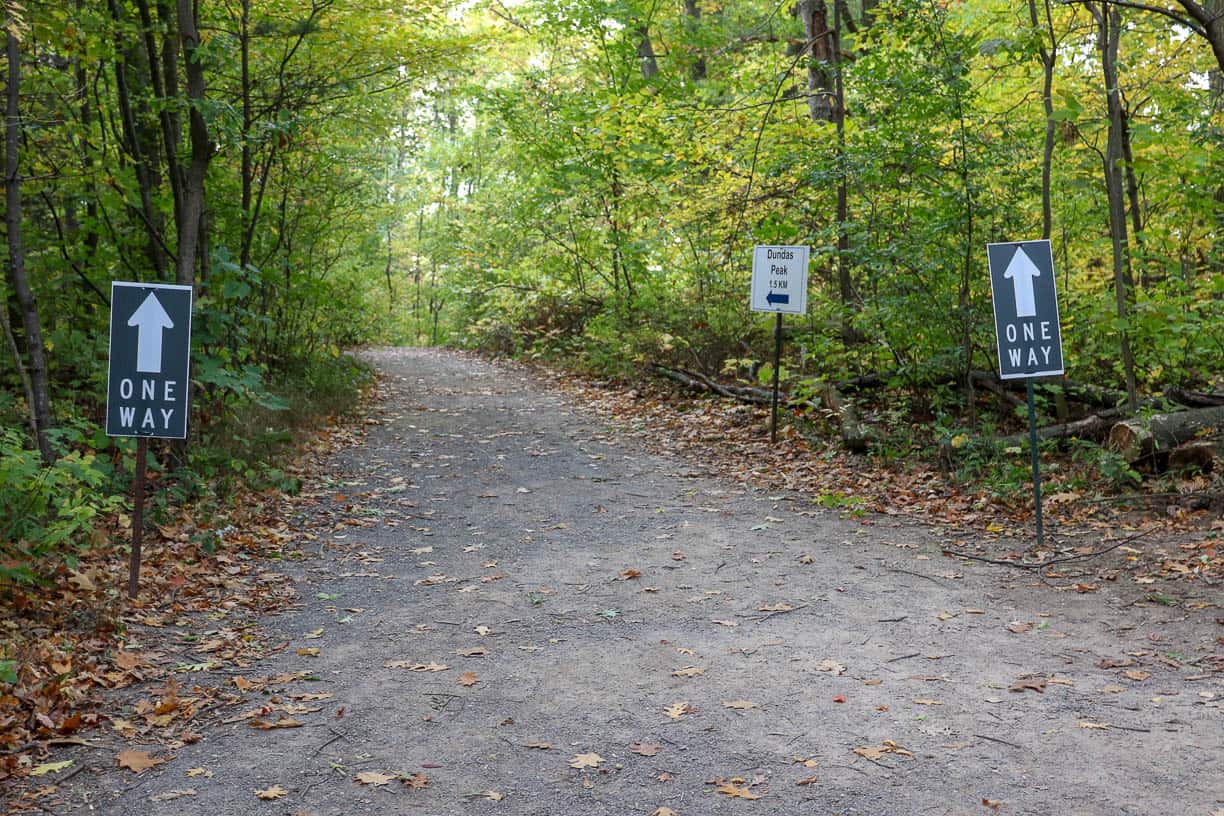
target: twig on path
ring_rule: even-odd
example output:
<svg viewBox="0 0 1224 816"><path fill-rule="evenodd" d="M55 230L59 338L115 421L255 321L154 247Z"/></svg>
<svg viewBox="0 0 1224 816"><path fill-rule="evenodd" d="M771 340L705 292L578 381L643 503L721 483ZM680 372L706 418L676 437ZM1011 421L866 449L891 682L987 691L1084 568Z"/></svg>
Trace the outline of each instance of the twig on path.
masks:
<svg viewBox="0 0 1224 816"><path fill-rule="evenodd" d="M312 756L316 756L325 748L337 741L341 739L347 740L348 739L347 735L329 726L329 731L333 732L333 736L320 745L313 751Z"/></svg>
<svg viewBox="0 0 1224 816"><path fill-rule="evenodd" d="M877 619L876 623L877 622L885 623L886 622L900 622L904 621L908 618L907 614L899 617L893 618Z"/></svg>
<svg viewBox="0 0 1224 816"><path fill-rule="evenodd" d="M1095 558L1108 553L1151 532L1151 529L1138 532L1107 547L1090 553L1080 554L1055 558L1038 563L1022 562L1005 559L995 559L963 552L946 548L941 549L942 554L992 564L1027 570L1041 570L1056 564Z"/></svg>
<svg viewBox="0 0 1224 816"><path fill-rule="evenodd" d="M806 603L792 608L776 610L769 612L763 616L755 619L754 622L758 624L774 616L786 614L800 610L808 607L811 605Z"/></svg>
<svg viewBox="0 0 1224 816"><path fill-rule="evenodd" d="M897 662L908 659L921 656L921 652L916 652L914 653L908 654L888 659L885 663L890 663Z"/></svg>
<svg viewBox="0 0 1224 816"><path fill-rule="evenodd" d="M886 571L897 573L902 573L926 579L935 583L941 586L945 585L942 580L936 577L928 575L922 573L901 568L897 568L885 567Z"/></svg>
<svg viewBox="0 0 1224 816"><path fill-rule="evenodd" d="M973 736L982 739L1001 744L1021 750L1023 750L1023 747L1017 744L998 738L986 735L978 734L974 733Z"/></svg>
<svg viewBox="0 0 1224 816"><path fill-rule="evenodd" d="M1110 723L1110 727L1122 730L1145 733L1151 733L1151 728L1121 725Z"/></svg>

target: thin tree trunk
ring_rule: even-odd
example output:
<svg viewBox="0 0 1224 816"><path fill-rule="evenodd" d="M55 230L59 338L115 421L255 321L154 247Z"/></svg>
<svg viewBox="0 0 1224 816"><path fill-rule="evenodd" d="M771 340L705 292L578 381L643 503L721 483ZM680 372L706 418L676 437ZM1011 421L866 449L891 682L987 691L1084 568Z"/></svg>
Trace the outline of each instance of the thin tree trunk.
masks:
<svg viewBox="0 0 1224 816"><path fill-rule="evenodd" d="M1124 327L1120 334L1120 346L1129 410L1136 411L1138 402L1134 357L1130 344L1130 329L1125 327L1133 285L1130 263L1122 164L1123 160L1124 125L1120 95L1117 60L1121 29L1121 14L1119 9L1103 2L1099 8L1090 6L1097 20L1099 32L1098 45L1101 57L1109 122L1107 148L1104 160L1104 170L1109 211L1117 315Z"/></svg>
<svg viewBox="0 0 1224 816"><path fill-rule="evenodd" d="M697 0L683 0L687 19L685 28L690 38L695 38L700 28L701 10ZM690 67L690 78L695 81L701 81L707 79L707 65L706 60L699 47L690 45L697 55L693 60Z"/></svg>
<svg viewBox="0 0 1224 816"><path fill-rule="evenodd" d="M7 73L5 139L5 187L7 239L9 264L8 276L19 304L25 334L27 365L22 379L28 376L27 396L30 401L29 410L36 443L44 463L50 465L54 458L48 435L51 419L47 366L37 303L26 276L24 248L22 237L22 199L20 167L21 120L20 113L21 44L17 21L6 10L5 25ZM5 332L11 336L13 332L5 314ZM21 361L17 359L18 371L22 370Z"/></svg>
<svg viewBox="0 0 1224 816"><path fill-rule="evenodd" d="M800 0L795 10L801 21L808 54L808 102L810 119L814 122L834 122L833 83L829 67L833 62L832 33L829 27L825 0Z"/></svg>
<svg viewBox="0 0 1224 816"><path fill-rule="evenodd" d="M200 38L195 18L193 0L176 0L178 30L184 58L188 95L191 103L189 124L191 159L184 188L184 198L182 214L178 224L178 260L176 280L180 285L194 285L197 252L203 223L205 177L212 156L213 146L201 109L206 93L204 69L199 52Z"/></svg>
<svg viewBox="0 0 1224 816"><path fill-rule="evenodd" d="M647 81L658 73L658 64L647 26L643 25L638 28L637 33L639 37L637 52L643 76Z"/></svg>
<svg viewBox="0 0 1224 816"><path fill-rule="evenodd" d="M847 224L849 220L848 203L848 177L845 156L845 103L844 84L840 58L840 44L842 25L842 3L834 2L834 23L830 50L834 75L835 96L833 102L833 114L836 127L836 143L835 160L838 177L836 210L837 226L837 272L841 309L841 336L844 345L848 346L860 341L861 337L854 329L852 320L856 309L853 284L848 258L850 246Z"/></svg>

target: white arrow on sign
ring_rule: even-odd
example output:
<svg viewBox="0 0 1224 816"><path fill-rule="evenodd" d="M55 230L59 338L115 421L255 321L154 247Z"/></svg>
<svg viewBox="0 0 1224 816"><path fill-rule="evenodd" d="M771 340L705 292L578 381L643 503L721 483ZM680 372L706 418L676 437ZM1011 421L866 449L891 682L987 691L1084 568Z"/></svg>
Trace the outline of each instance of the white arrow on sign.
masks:
<svg viewBox="0 0 1224 816"><path fill-rule="evenodd" d="M154 293L150 293L127 321L127 326L138 328L137 357L137 371L143 373L160 373L162 365L163 330L175 327L173 322Z"/></svg>
<svg viewBox="0 0 1224 816"><path fill-rule="evenodd" d="M1004 273L1004 278L1011 279L1013 283L1017 317L1036 317L1036 309L1033 278L1038 277L1042 274L1040 270L1026 253L1022 247L1018 247Z"/></svg>

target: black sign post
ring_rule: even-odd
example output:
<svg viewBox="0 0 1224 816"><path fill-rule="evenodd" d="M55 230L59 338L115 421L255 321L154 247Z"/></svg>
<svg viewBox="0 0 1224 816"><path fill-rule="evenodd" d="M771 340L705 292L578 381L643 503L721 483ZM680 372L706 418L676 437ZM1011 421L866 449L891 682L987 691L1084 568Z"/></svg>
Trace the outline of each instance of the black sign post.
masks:
<svg viewBox="0 0 1224 816"><path fill-rule="evenodd" d="M1033 381L1035 377L1064 374L1063 355L1051 244L1047 239L1023 242L991 243L987 247L1001 379L1025 378L1034 491L1036 530L1038 546L1044 546L1042 508Z"/></svg>
<svg viewBox="0 0 1224 816"><path fill-rule="evenodd" d="M140 561L148 438L184 439L187 435L189 389L192 286L114 281L111 291L110 342L106 429L108 436L137 438L128 594L133 598L137 596Z"/></svg>

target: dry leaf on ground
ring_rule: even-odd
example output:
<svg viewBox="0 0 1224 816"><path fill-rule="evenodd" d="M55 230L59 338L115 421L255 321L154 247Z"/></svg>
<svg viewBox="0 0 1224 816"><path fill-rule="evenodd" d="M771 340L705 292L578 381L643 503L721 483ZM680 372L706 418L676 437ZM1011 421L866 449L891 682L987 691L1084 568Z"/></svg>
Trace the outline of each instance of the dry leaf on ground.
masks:
<svg viewBox="0 0 1224 816"><path fill-rule="evenodd" d="M587 753L577 755L570 761L569 766L578 769L598 767L604 760L601 756L595 753Z"/></svg>
<svg viewBox="0 0 1224 816"><path fill-rule="evenodd" d="M630 745L629 750L643 756L651 757L657 755L661 750L661 746L656 744L638 743Z"/></svg>
<svg viewBox="0 0 1224 816"><path fill-rule="evenodd" d="M679 677L690 678L704 674L705 668L693 666L688 666L676 670L672 672L672 676Z"/></svg>
<svg viewBox="0 0 1224 816"><path fill-rule="evenodd" d="M469 687L473 686L480 682L476 672L468 671L459 676L457 680L457 684L462 686Z"/></svg>
<svg viewBox="0 0 1224 816"><path fill-rule="evenodd" d="M355 780L364 785L380 786L385 785L392 781L395 777L381 772L368 771L366 772L360 772L355 775Z"/></svg>
<svg viewBox="0 0 1224 816"><path fill-rule="evenodd" d="M760 796L752 792L747 787L739 787L730 783L725 783L716 788L717 792L725 795L731 798L739 798L749 800L754 800L760 798Z"/></svg>
<svg viewBox="0 0 1224 816"><path fill-rule="evenodd" d="M147 752L131 749L122 751L116 755L116 761L119 768L127 768L138 774L156 766L171 761L174 756L154 757Z"/></svg>
<svg viewBox="0 0 1224 816"><path fill-rule="evenodd" d="M276 800L288 795L289 791L276 784L264 790L255 790L255 794L259 799L266 800Z"/></svg>
<svg viewBox="0 0 1224 816"><path fill-rule="evenodd" d="M693 712L692 709L687 702L679 702L665 707L664 712L669 719L678 720L682 715Z"/></svg>

